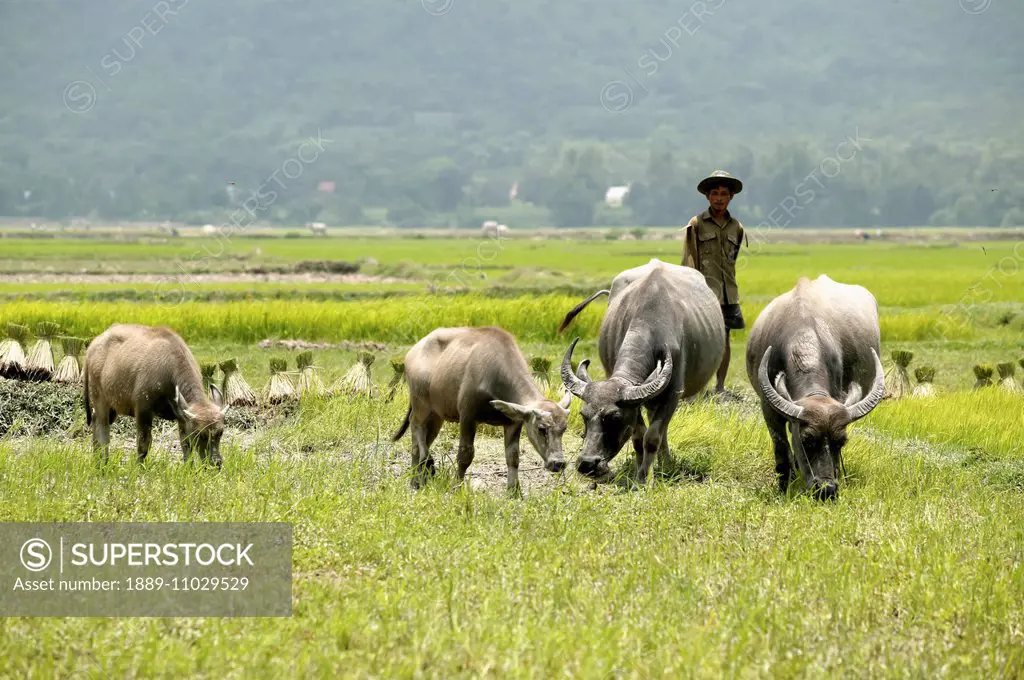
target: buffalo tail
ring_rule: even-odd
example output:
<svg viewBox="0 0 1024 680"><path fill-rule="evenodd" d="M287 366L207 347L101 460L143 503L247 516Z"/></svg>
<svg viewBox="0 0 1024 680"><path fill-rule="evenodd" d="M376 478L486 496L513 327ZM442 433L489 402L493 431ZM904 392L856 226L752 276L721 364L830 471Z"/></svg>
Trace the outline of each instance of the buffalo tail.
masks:
<svg viewBox="0 0 1024 680"><path fill-rule="evenodd" d="M411 404L406 413L402 423L398 431L391 437L391 441L396 442L403 437L410 423L411 411Z"/></svg>
<svg viewBox="0 0 1024 680"><path fill-rule="evenodd" d="M83 365L82 377L83 381L84 404L86 421L87 426L91 426L92 422L92 412L89 395L88 378L88 372Z"/></svg>
<svg viewBox="0 0 1024 680"><path fill-rule="evenodd" d="M610 294L610 290L604 289L606 290L600 290L595 293L568 312L558 329L559 334L563 332L577 315L591 302L602 295Z"/></svg>

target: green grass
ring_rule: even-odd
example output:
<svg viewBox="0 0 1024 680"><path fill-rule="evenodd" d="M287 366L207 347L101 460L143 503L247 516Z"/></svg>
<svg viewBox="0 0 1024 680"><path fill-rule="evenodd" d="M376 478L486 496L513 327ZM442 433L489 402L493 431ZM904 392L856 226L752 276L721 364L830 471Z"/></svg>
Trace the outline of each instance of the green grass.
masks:
<svg viewBox="0 0 1024 680"><path fill-rule="evenodd" d="M755 250L739 277L748 329L768 301L806 274L866 285L881 304L882 360L899 348L915 352L910 368L932 364L939 397L885 402L851 429L839 502L817 504L795 485L786 495L777 492L769 437L742 366L747 331L733 333L728 386L747 397L741 404L690 404L677 411L668 434L678 473L639 491L614 482L593 489L573 472L550 476L525 440L520 465L526 498L510 499L503 493L504 456L498 429L483 429L468 489L453 483L456 426L447 424L433 447L441 474L419 494L407 487L409 438L389 442L405 412L407 399L305 399L293 416L263 420L255 430L227 432L222 448L225 464L221 473L183 465L172 424L160 424L148 466L133 463L134 428L122 422L108 470L93 466L81 412L75 427L50 437L0 437L0 519L7 521L289 521L294 527L293 617L286 619L2 619L0 630L1 677L570 677L1020 677L1024 672L1024 397L993 388L973 392L971 365L1024 359L1024 276L992 274L992 266L1014 253L1015 242L951 243L944 232L945 245L874 243L852 245L782 243ZM257 393L266 387L268 358L282 357L294 371L295 350L256 347L261 338L384 342L371 373L382 388L392 376L388 360L438 325L499 324L516 334L525 355L552 358L552 379L569 341L580 334L576 358L591 357L593 377L602 376L595 340L606 301L594 302L561 337L554 333L565 312L618 271L655 257L678 262L678 241L512 240L480 269L464 264L480 244L471 239L236 239L223 256L202 264L211 271L236 271L251 265L285 266L302 259L377 259L359 273L407 277L409 284L192 283L181 305L153 301L149 283L47 283L0 281L0 324L60 321L68 333L91 336L117 320L169 325L182 332L200 363L237 357L243 375ZM0 271L173 271L173 258L188 258L203 241L127 243L3 239ZM314 350L314 362L328 386L352 365L355 348ZM580 402L574 399L564 443L571 463L581 444ZM425 295L430 284L466 285L470 293ZM635 465L628 445L612 465L628 477Z"/></svg>
<svg viewBox="0 0 1024 680"><path fill-rule="evenodd" d="M475 677L832 676L1006 677L1024 670L1020 647L1024 495L951 458L925 454L898 433L908 420L933 413L937 423L973 405L981 429L1011 432L1017 426L984 407L997 404L970 393L958 401L886 403L854 428L847 454L850 476L838 504L822 505L798 494L788 499L775 493L767 435L756 413L705 405L681 409L669 435L677 459L706 475L704 483L659 481L647 491L624 492L611 487L592 492L568 479L548 491L527 485L525 500L452 488L449 462L426 491L413 494L388 464L394 453L404 468L408 442L374 445L374 430L389 432L405 404L322 402L303 407L300 421L262 434L244 448L228 440L222 473L181 465L177 448L157 450L146 470L126 460L101 473L94 468L82 444L0 444L0 514L9 521L110 520L288 521L294 523L294 612L290 619L4 619L0 647L11 675L57 676L76 670L104 676L400 676ZM1004 441L965 428L959 442L996 455ZM523 468L537 458L526 445ZM438 446L451 445L453 434L446 430Z"/></svg>
<svg viewBox="0 0 1024 680"><path fill-rule="evenodd" d="M1020 394L1012 394L994 386L975 392L964 391L942 394L931 403L921 403L916 400L903 400L879 412L872 422L877 427L905 439L919 438L931 445L962 452L983 451L986 459L1009 461L1021 461L1024 448L1020 432L1024 432L1024 397ZM995 418L1002 419L1006 424L994 426Z"/></svg>

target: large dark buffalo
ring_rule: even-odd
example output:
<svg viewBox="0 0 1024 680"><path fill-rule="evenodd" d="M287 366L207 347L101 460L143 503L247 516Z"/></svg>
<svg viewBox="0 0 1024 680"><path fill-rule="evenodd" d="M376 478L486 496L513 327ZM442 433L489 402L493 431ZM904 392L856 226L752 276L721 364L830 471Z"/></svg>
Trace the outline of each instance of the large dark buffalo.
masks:
<svg viewBox="0 0 1024 680"><path fill-rule="evenodd" d="M637 480L644 484L655 456L668 459L667 428L681 398L692 396L704 388L717 369L724 353L725 327L720 305L699 271L653 259L648 263L622 272L614 278L610 290L599 291L568 313L559 330L563 330L586 305L601 294L609 294L609 305L600 329L598 349L607 380L592 382L587 373L588 359L580 363L577 374L572 373L571 357L579 337L573 341L563 359L560 375L567 389L584 402L581 412L585 428L584 443L577 466L580 473L603 477L609 470L608 463L631 438L637 459ZM644 424L640 406L646 407L649 425Z"/></svg>
<svg viewBox="0 0 1024 680"><path fill-rule="evenodd" d="M797 465L817 497L829 500L838 496L837 472L849 424L868 414L884 397L884 376L880 358L880 332L876 299L862 286L838 283L823 275L812 281L802 276L794 288L771 301L755 321L747 341L746 362L747 376L761 400L762 410L773 443L779 486L785 492L794 474L786 430L788 424ZM871 386L864 397L863 386Z"/></svg>

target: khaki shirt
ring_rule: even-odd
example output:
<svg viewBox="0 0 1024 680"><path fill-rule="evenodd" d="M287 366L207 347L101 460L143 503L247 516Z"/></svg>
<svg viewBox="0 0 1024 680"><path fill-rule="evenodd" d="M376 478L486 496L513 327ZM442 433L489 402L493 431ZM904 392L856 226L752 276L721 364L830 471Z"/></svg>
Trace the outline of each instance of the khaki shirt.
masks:
<svg viewBox="0 0 1024 680"><path fill-rule="evenodd" d="M705 277L707 284L718 297L720 304L739 304L739 295L736 280L736 261L744 233L742 225L726 211L724 223L720 224L711 217L710 210L704 212L692 218L685 228L684 252L682 264L699 270Z"/></svg>

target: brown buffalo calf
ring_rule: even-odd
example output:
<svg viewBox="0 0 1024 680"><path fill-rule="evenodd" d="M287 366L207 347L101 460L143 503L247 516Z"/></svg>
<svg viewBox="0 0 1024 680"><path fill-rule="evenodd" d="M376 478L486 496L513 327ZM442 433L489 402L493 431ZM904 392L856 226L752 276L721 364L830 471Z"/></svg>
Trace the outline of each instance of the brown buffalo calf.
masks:
<svg viewBox="0 0 1024 680"><path fill-rule="evenodd" d="M198 363L181 337L170 328L116 323L92 340L86 352L84 371L84 398L87 424L91 425L94 448L101 449L104 463L109 453L109 428L118 415L135 417L137 431L138 460L144 461L151 445L153 417L177 421L184 460L188 460L193 450L220 468L219 443L225 427L224 416L226 412L220 391L214 386L212 401L205 393Z"/></svg>

